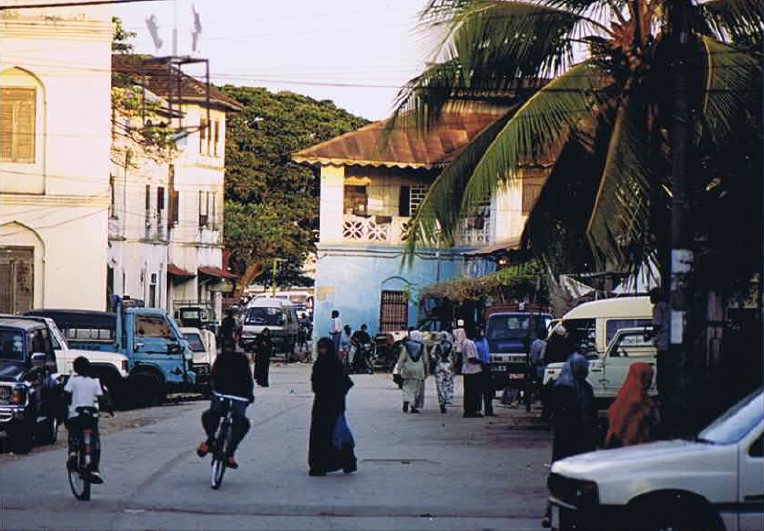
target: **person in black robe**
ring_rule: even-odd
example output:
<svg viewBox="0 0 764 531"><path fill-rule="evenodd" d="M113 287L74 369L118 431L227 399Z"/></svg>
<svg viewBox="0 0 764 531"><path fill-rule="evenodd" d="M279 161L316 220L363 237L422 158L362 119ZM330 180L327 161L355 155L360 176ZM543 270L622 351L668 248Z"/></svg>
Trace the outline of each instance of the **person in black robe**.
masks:
<svg viewBox="0 0 764 531"><path fill-rule="evenodd" d="M255 380L260 387L269 387L269 374L270 360L273 350L273 345L269 329L265 328L256 338L254 344L255 355L254 374Z"/></svg>
<svg viewBox="0 0 764 531"><path fill-rule="evenodd" d="M578 353L573 353L568 359L562 371L555 384L553 391L554 422L553 462L571 456L596 450L597 444L597 411L592 387L586 380L588 373L588 360Z"/></svg>
<svg viewBox="0 0 764 531"><path fill-rule="evenodd" d="M348 446L338 449L333 445L333 433L338 417L344 414L346 394L354 384L346 374L342 363L337 356L332 339L323 337L318 343L316 360L311 377L312 389L315 395L311 418L308 462L311 476L323 476L330 472L342 470L346 473L353 473L357 468L357 461L352 447Z"/></svg>

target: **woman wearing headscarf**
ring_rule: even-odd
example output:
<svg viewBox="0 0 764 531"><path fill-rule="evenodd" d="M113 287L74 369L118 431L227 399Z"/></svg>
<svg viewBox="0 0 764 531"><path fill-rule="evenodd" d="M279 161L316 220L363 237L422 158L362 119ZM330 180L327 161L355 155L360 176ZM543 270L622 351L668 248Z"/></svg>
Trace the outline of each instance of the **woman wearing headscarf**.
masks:
<svg viewBox="0 0 764 531"><path fill-rule="evenodd" d="M642 362L636 362L630 366L626 379L615 401L608 410L609 428L605 441L605 447L610 448L639 444L655 440L655 430L659 420L658 407L654 400L648 395L648 391L652 384L654 373L653 369L649 364Z"/></svg>
<svg viewBox="0 0 764 531"><path fill-rule="evenodd" d="M453 346L450 335L446 332L442 332L437 343L433 346L432 355L434 359L434 373L440 410L444 415L447 411L447 406L452 404L453 400L453 363L452 356Z"/></svg>
<svg viewBox="0 0 764 531"><path fill-rule="evenodd" d="M270 360L273 350L273 345L269 328L264 328L260 334L256 338L254 344L255 355L254 372L254 379L260 387L269 387L269 374Z"/></svg>
<svg viewBox="0 0 764 531"><path fill-rule="evenodd" d="M311 476L322 476L341 469L346 473L353 473L357 468L357 463L352 446L344 446L341 450L335 447L333 437L338 418L344 414L346 406L345 402L347 393L353 385L335 351L332 338L321 338L317 346L317 359L314 364L311 378L312 388L315 396L312 411L310 433L308 462Z"/></svg>
<svg viewBox="0 0 764 531"><path fill-rule="evenodd" d="M596 446L596 431L597 411L592 387L587 381L589 363L584 356L574 352L569 357L563 369L554 386L552 400L554 411L554 420L553 462L571 456L595 450Z"/></svg>
<svg viewBox="0 0 764 531"><path fill-rule="evenodd" d="M418 413L424 406L425 380L427 376L428 364L428 359L421 332L412 330L407 339L401 343L397 365L398 373L403 381L402 385L403 411L408 412L410 407L411 413Z"/></svg>

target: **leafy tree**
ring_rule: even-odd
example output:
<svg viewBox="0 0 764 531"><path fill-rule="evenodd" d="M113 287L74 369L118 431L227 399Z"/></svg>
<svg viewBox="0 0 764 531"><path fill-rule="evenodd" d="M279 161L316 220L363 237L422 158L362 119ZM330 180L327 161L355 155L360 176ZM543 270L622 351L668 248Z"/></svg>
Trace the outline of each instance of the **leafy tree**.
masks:
<svg viewBox="0 0 764 531"><path fill-rule="evenodd" d="M625 267L640 262L646 253L658 251L664 265L669 236L672 89L669 81L680 60L672 44L671 0L432 0L423 13L423 21L441 38L434 62L402 90L392 124L410 119L424 129L436 122L445 105L468 107L475 101L503 102L509 110L440 174L413 222L410 245L453 239L462 213L514 175L519 164L554 159L553 167L526 227L525 240L553 271L600 267ZM764 24L760 0L711 0L690 6L691 24L689 70L692 75L690 101L694 121L696 149L704 163L693 170L700 205L707 205L714 178L735 190L754 190L761 163L722 170L717 157L747 157L762 142L755 109L761 98L761 37Z"/></svg>
<svg viewBox="0 0 764 531"><path fill-rule="evenodd" d="M112 52L127 54L132 53L134 49L133 45L129 41L136 37L137 33L125 29L120 18L116 16L112 16Z"/></svg>
<svg viewBox="0 0 764 531"><path fill-rule="evenodd" d="M317 101L306 96L288 92L272 93L263 88L225 86L221 89L244 106L243 112L228 117L226 146L225 211L225 242L231 256L231 265L241 276L239 284L240 290L262 275L264 280L269 278L271 261L275 258L286 259L280 265L279 284L298 284L303 282L302 269L308 254L314 250L314 234L317 224L319 181L312 170L291 161L292 153L362 126L369 122L340 109L330 101Z"/></svg>

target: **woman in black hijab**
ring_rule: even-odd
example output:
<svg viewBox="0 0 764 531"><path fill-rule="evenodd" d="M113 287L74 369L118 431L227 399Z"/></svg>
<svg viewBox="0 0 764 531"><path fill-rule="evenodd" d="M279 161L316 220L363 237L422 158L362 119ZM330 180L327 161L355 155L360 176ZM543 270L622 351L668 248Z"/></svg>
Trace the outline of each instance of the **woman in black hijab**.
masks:
<svg viewBox="0 0 764 531"><path fill-rule="evenodd" d="M269 387L269 372L270 360L273 350L273 345L269 328L264 328L260 334L256 337L254 346L255 350L254 379L260 387Z"/></svg>
<svg viewBox="0 0 764 531"><path fill-rule="evenodd" d="M333 341L328 338L323 338L318 341L317 352L317 359L314 365L311 379L313 391L315 395L312 412L308 458L311 476L322 476L341 469L346 473L352 473L357 469L356 460L352 447L347 445L340 449L335 448L333 441L334 428L338 418L345 412L345 396L354 383L346 374L344 368L335 351Z"/></svg>

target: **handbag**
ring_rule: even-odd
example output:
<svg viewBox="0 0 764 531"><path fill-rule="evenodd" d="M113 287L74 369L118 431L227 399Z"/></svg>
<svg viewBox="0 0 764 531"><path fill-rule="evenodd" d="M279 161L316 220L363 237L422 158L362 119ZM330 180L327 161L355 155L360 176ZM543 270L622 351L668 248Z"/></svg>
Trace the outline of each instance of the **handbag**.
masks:
<svg viewBox="0 0 764 531"><path fill-rule="evenodd" d="M332 437L332 441L333 445L337 450L350 449L354 448L355 446L354 438L343 412L337 418L334 425Z"/></svg>

